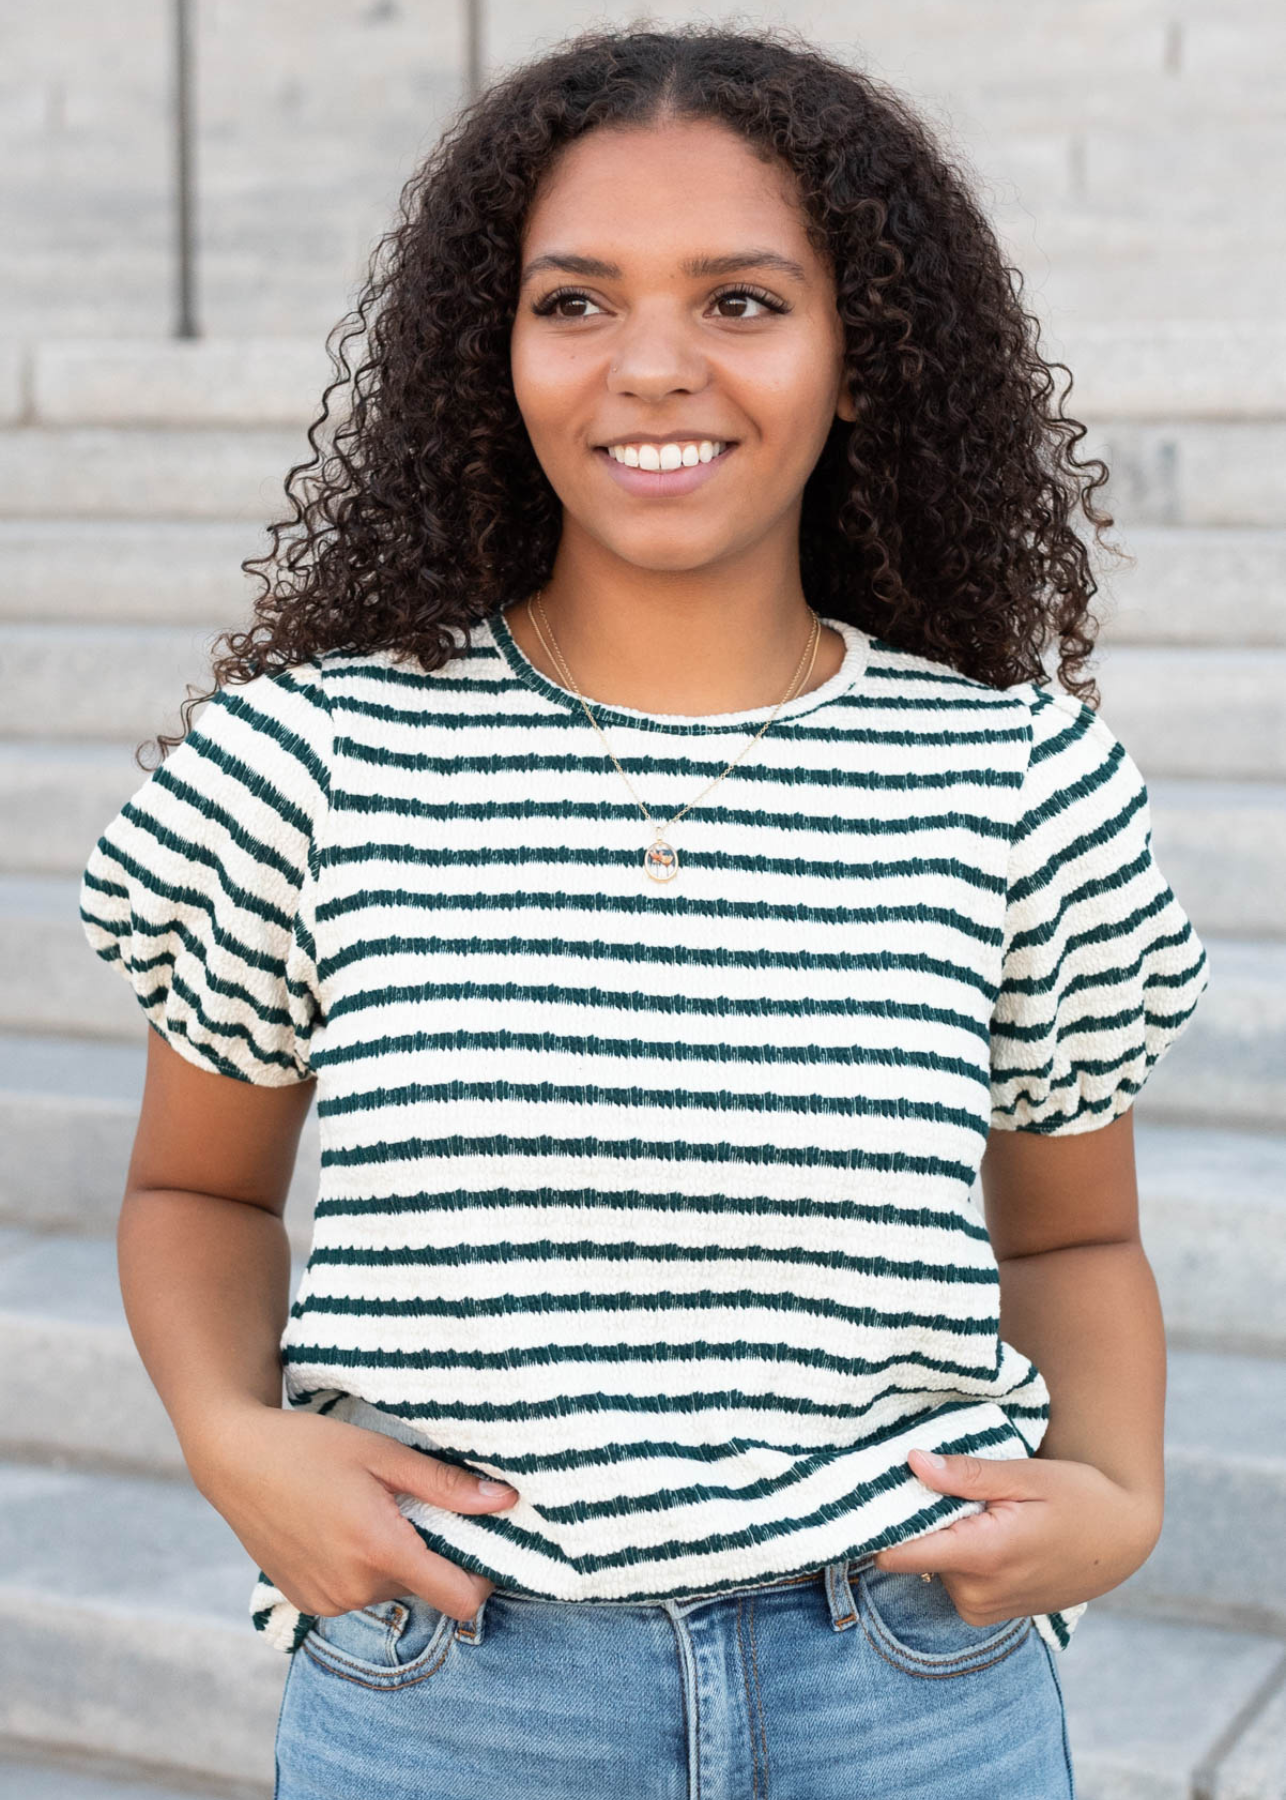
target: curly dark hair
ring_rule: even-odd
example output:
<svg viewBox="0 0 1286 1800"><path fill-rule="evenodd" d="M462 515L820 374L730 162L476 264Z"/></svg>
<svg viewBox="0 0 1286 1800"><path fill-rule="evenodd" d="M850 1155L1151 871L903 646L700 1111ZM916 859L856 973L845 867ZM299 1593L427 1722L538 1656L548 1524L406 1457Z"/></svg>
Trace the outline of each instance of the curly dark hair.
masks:
<svg viewBox="0 0 1286 1800"><path fill-rule="evenodd" d="M455 631L530 594L549 577L561 531L561 504L535 456L513 393L508 345L518 297L523 223L541 181L562 147L595 129L713 119L795 172L809 236L834 274L856 421L836 420L802 495L799 572L813 608L994 686L1050 679L1042 655L1056 637L1062 686L1096 706L1097 686L1080 671L1094 649L1096 581L1071 515L1078 504L1097 531L1116 522L1091 502L1109 476L1105 463L1073 454L1087 427L1051 406L1052 367L1038 352L1039 321L1021 306L1022 274L1008 266L970 185L901 95L781 27L744 31L691 23L675 29L587 30L507 74L461 112L403 187L396 223L377 241L359 299L325 340L334 371L307 437L314 454L284 481L293 516L268 527L273 548L240 564L263 584L248 631L224 631L213 672L217 688L333 651L392 649L432 670L461 650ZM365 333L365 360L350 368L347 342ZM331 395L351 383L351 395L332 423Z"/></svg>

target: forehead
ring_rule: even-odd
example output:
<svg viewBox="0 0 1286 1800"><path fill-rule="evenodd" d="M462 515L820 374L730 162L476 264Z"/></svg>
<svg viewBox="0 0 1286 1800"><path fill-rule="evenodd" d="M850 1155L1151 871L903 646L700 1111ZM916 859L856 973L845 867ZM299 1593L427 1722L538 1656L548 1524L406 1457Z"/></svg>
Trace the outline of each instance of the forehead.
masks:
<svg viewBox="0 0 1286 1800"><path fill-rule="evenodd" d="M543 179L524 222L523 250L532 256L553 247L596 252L621 264L663 251L667 258L752 243L769 243L807 263L813 256L792 170L777 161L767 161L732 131L714 121L700 120L651 127L597 128L563 149Z"/></svg>

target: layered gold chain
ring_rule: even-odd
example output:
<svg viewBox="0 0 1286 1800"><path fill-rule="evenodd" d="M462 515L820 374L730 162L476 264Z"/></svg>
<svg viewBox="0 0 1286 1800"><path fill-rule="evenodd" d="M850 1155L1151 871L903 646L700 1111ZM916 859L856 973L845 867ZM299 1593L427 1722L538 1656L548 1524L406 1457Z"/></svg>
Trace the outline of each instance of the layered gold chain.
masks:
<svg viewBox="0 0 1286 1800"><path fill-rule="evenodd" d="M649 876L658 882L669 882L678 874L678 852L666 841L664 833L701 801L708 792L731 771L769 727L781 709L811 675L820 638L821 620L811 608L812 628L789 688L762 726L754 733L740 752L698 795L662 824L656 820L638 795L574 679L558 646L540 598L541 590L527 602L528 615L538 637L568 686L576 695L609 756L636 803L655 832L654 840L643 852L643 865ZM533 609L533 603L539 610L549 634L548 641Z"/></svg>

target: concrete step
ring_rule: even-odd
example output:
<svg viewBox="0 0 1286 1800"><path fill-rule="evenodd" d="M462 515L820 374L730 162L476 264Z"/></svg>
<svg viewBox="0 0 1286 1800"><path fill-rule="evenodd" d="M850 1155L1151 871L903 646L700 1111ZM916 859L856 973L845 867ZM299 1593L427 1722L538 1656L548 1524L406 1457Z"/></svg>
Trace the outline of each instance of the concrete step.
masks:
<svg viewBox="0 0 1286 1800"><path fill-rule="evenodd" d="M1102 695L1101 714L1130 752L1149 782L1160 777L1200 777L1224 780L1277 781L1286 778L1286 709L1280 700L1286 675L1286 651L1275 648L1241 649L1222 647L1103 645L1094 672Z"/></svg>
<svg viewBox="0 0 1286 1800"><path fill-rule="evenodd" d="M70 1468L82 1466L185 1478L187 1468L170 1421L132 1341L121 1297L115 1239L26 1232L11 1227L0 1231L0 1364L11 1372L0 1407L0 1443L6 1456ZM292 1265L292 1296L305 1269L298 1253Z"/></svg>
<svg viewBox="0 0 1286 1800"><path fill-rule="evenodd" d="M302 426L296 433L276 428L30 425L0 429L0 506L7 517L235 519L258 525L285 512L284 482L292 465L312 459ZM1077 448L1081 458L1104 457L1112 477L1099 498L1126 531L1140 525L1286 526L1286 421L1279 417L1246 420L1182 419L1151 422L1105 416L1086 419L1090 432Z"/></svg>
<svg viewBox="0 0 1286 1800"><path fill-rule="evenodd" d="M35 1035L0 1032L0 1138L6 1149L0 1161L0 1227L106 1238L115 1231L144 1087L147 1027L135 1003L137 1018L128 1039L97 1040L54 1033ZM316 1108L311 1106L304 1122L284 1218L297 1253L306 1255L320 1172L320 1146Z"/></svg>
<svg viewBox="0 0 1286 1800"><path fill-rule="evenodd" d="M21 375L30 396L29 423L45 426L274 426L299 428L312 420L333 367L316 337L248 337L199 339L56 339L31 346ZM1147 322L1062 322L1041 346L1072 369L1077 406L1087 414L1120 419L1280 419L1286 412L1286 328L1253 320L1197 321L1163 318ZM331 406L344 399L340 388Z"/></svg>
<svg viewBox="0 0 1286 1800"><path fill-rule="evenodd" d="M286 1657L257 1640L246 1611L253 1566L223 1521L189 1485L0 1464L0 1538L5 1545L0 1588L0 1727L12 1736L74 1754L127 1757L191 1777L262 1782L269 1778ZM1082 1800L1158 1800L1211 1794L1230 1800L1278 1800L1281 1789L1267 1784L1286 1756L1286 1715L1281 1704L1286 1644L1280 1636L1128 1615L1103 1596L1093 1601L1055 1667L1066 1698L1071 1755ZM57 1628L60 1682L47 1678L50 1631Z"/></svg>
<svg viewBox="0 0 1286 1800"><path fill-rule="evenodd" d="M47 738L50 720L57 719L61 739L106 739L131 746L161 730L174 731L180 723L179 708L191 683L194 694L206 694L210 688L211 649L219 630L212 626L128 624L0 623L0 712L8 739ZM49 707L42 727L38 709L42 702Z"/></svg>
<svg viewBox="0 0 1286 1800"><path fill-rule="evenodd" d="M1278 242L1266 242L1241 223L1195 225L1169 219L1151 224L1066 202L1032 210L1019 187L997 193L988 210L1006 263L1022 272L1024 306L1043 320L1092 322L1108 316L1142 326L1159 318L1177 317L1213 325L1228 316L1227 258L1238 267L1237 318L1274 326L1281 318L1281 291L1286 281L1286 250ZM233 329L242 317L234 295L228 296L220 317ZM1078 392L1074 389L1064 409L1070 417L1080 417Z"/></svg>
<svg viewBox="0 0 1286 1800"><path fill-rule="evenodd" d="M1055 1666L1064 1697L1077 1800L1281 1800L1281 1770L1286 1764L1286 1657L1281 1639L1187 1623L1155 1621L1121 1615L1102 1597L1091 1602L1067 1650L1059 1654Z"/></svg>
<svg viewBox="0 0 1286 1800"><path fill-rule="evenodd" d="M312 456L303 431L126 427L57 428L32 426L0 431L0 510L5 516L160 519L212 519L259 524L288 514L284 483L291 466Z"/></svg>
<svg viewBox="0 0 1286 1800"><path fill-rule="evenodd" d="M1168 1356L1165 1463L1166 1497L1162 1535L1148 1560L1111 1594L1113 1603L1135 1615L1188 1620L1286 1637L1286 1363L1279 1357L1254 1357L1222 1352L1170 1349Z"/></svg>
<svg viewBox="0 0 1286 1800"><path fill-rule="evenodd" d="M1135 1136L1142 1239L1157 1281L1171 1347L1238 1352L1251 1356L1286 1357L1286 1135L1147 1123L1136 1119Z"/></svg>
<svg viewBox="0 0 1286 1800"><path fill-rule="evenodd" d="M1265 781L1237 783L1195 779L1187 781L1162 778L1149 783L1154 851L1161 867L1201 935L1267 939L1286 937L1286 784Z"/></svg>
<svg viewBox="0 0 1286 1800"><path fill-rule="evenodd" d="M1167 1501L1163 1533L1148 1562L1115 1592L1130 1610L1286 1635L1286 1362L1280 1357L1170 1347L1167 1402ZM111 1240L28 1234L10 1228L0 1246L0 1363L10 1371L0 1412L0 1454L65 1467L103 1467L117 1471L182 1476L185 1465L171 1426L132 1343L120 1298L115 1246ZM1282 1341L1282 1301L1276 1298L1266 1325ZM292 1294L304 1271L301 1257L292 1268ZM1237 1247L1243 1259L1256 1247L1243 1241ZM1208 1530L1211 1517L1221 1520L1216 1537ZM1274 1246L1281 1253L1280 1218Z"/></svg>
<svg viewBox="0 0 1286 1800"><path fill-rule="evenodd" d="M190 1483L10 1464L0 1466L0 1731L5 1737L82 1753L128 1758L199 1778L261 1783L271 1780L276 1719L288 1659L255 1634L247 1609L256 1567L225 1522Z"/></svg>
<svg viewBox="0 0 1286 1800"><path fill-rule="evenodd" d="M1127 532L1141 525L1240 526L1280 526L1286 523L1286 421L1186 420L1152 422L1101 415L1090 418L1073 406L1065 410L1085 419L1088 435L1076 446L1079 459L1103 458L1110 472L1109 483L1096 498Z"/></svg>
<svg viewBox="0 0 1286 1800"><path fill-rule="evenodd" d="M1286 1115L1286 945L1278 942L1206 938L1211 971L1210 984L1186 1030L1154 1068L1136 1105L1141 1121L1277 1131Z"/></svg>
<svg viewBox="0 0 1286 1800"><path fill-rule="evenodd" d="M28 622L77 621L92 624L216 627L220 622L239 621L248 611L260 587L240 571L239 562L268 548L268 537L241 523L222 520L0 519L0 618Z"/></svg>
<svg viewBox="0 0 1286 1800"><path fill-rule="evenodd" d="M93 625L214 625L246 614L259 587L240 572L239 562L267 547L267 538L243 524L222 521L36 518L0 518L0 618L26 623L78 621ZM1098 565L1100 587L1094 603L1108 643L1214 644L1232 648L1286 644L1286 530L1249 527L1174 527L1136 525L1123 542L1137 564Z"/></svg>
<svg viewBox="0 0 1286 1800"><path fill-rule="evenodd" d="M1135 526L1122 541L1123 548L1137 560L1134 568L1124 563L1100 569L1100 587L1092 606L1102 620L1104 645L1210 645L1233 649L1286 645L1286 532L1269 528ZM0 560L5 558L3 534L0 530Z"/></svg>
<svg viewBox="0 0 1286 1800"><path fill-rule="evenodd" d="M230 1783L194 1779L182 1771L115 1757L75 1756L11 1740L0 1743L0 1800L272 1800L274 1782Z"/></svg>
<svg viewBox="0 0 1286 1800"><path fill-rule="evenodd" d="M1286 780L1286 710L1279 699L1286 681L1286 649L1112 644L1101 647L1094 670L1101 689L1103 715L1148 777L1181 776L1253 781ZM206 693L216 629L144 624L0 623L0 710L9 740L57 739L106 739L134 744L177 726L188 683L196 694Z"/></svg>
<svg viewBox="0 0 1286 1800"><path fill-rule="evenodd" d="M144 338L53 340L30 347L27 364L32 423L44 425L211 426L249 425L302 428L312 421L323 391L334 375L323 344L314 337L270 337L248 336L187 340Z"/></svg>
<svg viewBox="0 0 1286 1800"><path fill-rule="evenodd" d="M0 869L13 873L76 874L99 834L131 794L146 780L148 771L136 762L132 743L76 740L0 742ZM179 718L165 719L158 712L152 730L178 730ZM176 682L175 692L182 694L182 686Z"/></svg>

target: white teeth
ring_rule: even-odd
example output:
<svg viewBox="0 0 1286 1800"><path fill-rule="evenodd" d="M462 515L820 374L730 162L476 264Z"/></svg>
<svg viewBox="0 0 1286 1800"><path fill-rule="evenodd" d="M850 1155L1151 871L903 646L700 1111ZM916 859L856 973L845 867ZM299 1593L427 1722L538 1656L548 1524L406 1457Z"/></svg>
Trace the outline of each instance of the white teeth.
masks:
<svg viewBox="0 0 1286 1800"><path fill-rule="evenodd" d="M670 443L660 445L648 443L609 446L609 453L614 459L628 466L649 470L669 470L684 466L691 466L711 460L726 448L726 443L718 440L703 440L682 445Z"/></svg>

